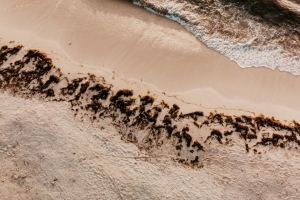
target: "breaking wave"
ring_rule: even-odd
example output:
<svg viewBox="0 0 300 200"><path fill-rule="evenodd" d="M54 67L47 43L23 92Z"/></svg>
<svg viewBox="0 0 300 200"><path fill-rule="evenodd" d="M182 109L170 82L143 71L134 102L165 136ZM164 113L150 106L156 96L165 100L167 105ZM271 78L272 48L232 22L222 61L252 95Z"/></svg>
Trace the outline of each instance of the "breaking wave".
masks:
<svg viewBox="0 0 300 200"><path fill-rule="evenodd" d="M133 4L143 7L147 10L170 19L179 23L209 47L221 53L237 63L243 68L250 67L267 67L273 69L279 68L279 70L289 72L295 75L300 75L300 3L298 0L290 1L275 1L263 0L259 1L241 0L142 0L133 0Z"/></svg>

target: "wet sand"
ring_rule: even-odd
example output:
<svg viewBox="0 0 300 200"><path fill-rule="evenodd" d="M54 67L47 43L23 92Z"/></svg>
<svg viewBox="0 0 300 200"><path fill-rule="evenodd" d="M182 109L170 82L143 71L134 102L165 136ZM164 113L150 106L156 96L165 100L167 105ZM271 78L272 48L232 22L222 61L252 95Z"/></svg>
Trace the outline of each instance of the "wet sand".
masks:
<svg viewBox="0 0 300 200"><path fill-rule="evenodd" d="M281 119L298 119L300 94L298 84L300 78L290 74L263 68L256 68L242 69L233 62L202 44L182 27L176 23L147 12L139 7L133 6L130 2L117 0L87 1L83 2L79 1L36 2L19 0L12 2L0 2L0 24L2 28L1 37L7 40L13 40L21 43L28 48L36 48L45 52L51 57L60 58L54 62L66 64L58 66L65 72L71 72L81 65L86 69L86 73L100 69L106 69L117 72L125 77L143 81L171 95L176 95L186 101L199 104L208 108L221 108L225 110L240 109L261 113Z"/></svg>
<svg viewBox="0 0 300 200"><path fill-rule="evenodd" d="M241 69L236 64L197 41L194 37L177 24L147 12L125 1L107 0L91 0L84 4L78 1L35 2L18 0L11 2L0 2L0 45L1 49L0 70L0 181L4 184L0 189L3 198L82 199L197 199L201 198L222 199L242 198L261 199L298 199L299 147L300 124L293 123L289 126L284 125L295 118L300 123L299 107L298 77L289 74L262 68ZM261 113L268 117L275 116L281 123L271 118L257 117ZM4 44L16 48L15 54L12 48L3 48Z"/></svg>

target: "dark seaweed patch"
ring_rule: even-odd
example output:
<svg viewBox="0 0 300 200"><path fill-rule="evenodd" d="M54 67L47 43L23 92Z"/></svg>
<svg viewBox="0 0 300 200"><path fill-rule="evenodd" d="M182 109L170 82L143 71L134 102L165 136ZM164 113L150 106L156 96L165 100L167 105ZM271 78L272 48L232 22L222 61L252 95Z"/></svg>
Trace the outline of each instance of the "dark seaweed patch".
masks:
<svg viewBox="0 0 300 200"><path fill-rule="evenodd" d="M190 128L186 127L182 129L182 136L186 141L187 148L188 146L189 148L192 141L192 137L188 134L189 130L189 129Z"/></svg>
<svg viewBox="0 0 300 200"><path fill-rule="evenodd" d="M79 86L79 85L83 80L83 78L80 78L72 80L72 82L67 84L69 85L68 86L64 88L61 89L62 94L65 95L73 95L76 91Z"/></svg>
<svg viewBox="0 0 300 200"><path fill-rule="evenodd" d="M190 161L192 165L194 165L198 164L199 161L199 157L197 156L196 155L195 159Z"/></svg>
<svg viewBox="0 0 300 200"><path fill-rule="evenodd" d="M169 111L169 113L173 119L177 118L178 113L180 108L179 107L178 105L174 104L173 106Z"/></svg>
<svg viewBox="0 0 300 200"><path fill-rule="evenodd" d="M209 135L207 139L206 138L205 144L208 140L208 139L212 138L216 138L219 143L222 144L223 144L222 139L223 138L222 133L218 130L215 130L211 131L210 137Z"/></svg>
<svg viewBox="0 0 300 200"><path fill-rule="evenodd" d="M141 101L143 105L147 105L148 104L152 105L154 102L154 98L150 96L146 95L148 96L145 96L141 97L140 101Z"/></svg>
<svg viewBox="0 0 300 200"><path fill-rule="evenodd" d="M180 113L182 114L179 115L179 118L191 118L196 121L200 118L204 116L203 112L199 111L194 112L185 114Z"/></svg>
<svg viewBox="0 0 300 200"><path fill-rule="evenodd" d="M99 83L89 88L89 90L96 91L99 93L95 95L94 94L92 98L95 99L99 100L98 99L106 100L108 98L110 90L110 88L106 87L101 84L99 84Z"/></svg>
<svg viewBox="0 0 300 200"><path fill-rule="evenodd" d="M197 148L197 151L202 150L200 151L204 151L204 149L202 145L197 141L195 141L192 146L193 148Z"/></svg>
<svg viewBox="0 0 300 200"><path fill-rule="evenodd" d="M248 153L252 147L247 143L250 141L256 141L255 147L259 149L259 145L283 148L291 144L296 144L300 145L300 140L297 139L297 135L300 136L300 124L294 121L289 125L285 125L272 117L270 118L261 115L256 117L246 116L234 117L225 115L221 113L211 113L207 117L200 111L177 115L181 109L175 104L170 108L168 104L163 101L157 104L152 96L136 97L132 90L125 89L115 92L112 86L108 86L105 82L103 77L100 82L95 75L91 75L79 78L69 81L67 86L61 89L59 95L55 97L55 93L51 86L58 85L59 82L64 79L68 80L44 53L34 50L29 50L22 59L4 67L2 63L0 70L0 88L3 90L8 90L16 94L31 96L35 95L55 101L69 101L76 115L82 111L86 111L84 116L88 116L91 120L96 121L103 118L110 118L113 124L122 136L121 138L125 141L135 143L142 149L149 151L154 148L162 148L164 144L168 143L173 145L174 150L178 157L174 159L187 165L199 165L200 151L204 151L204 146L199 142L203 142L199 139L195 140L190 133L192 126L196 126L200 135L203 130L214 128L204 142L205 144L210 139L215 139L221 144L223 144L223 134L215 128L219 127L224 129L225 145L232 145L233 137L237 134L242 138L245 145L245 149ZM0 58L2 62L9 56L17 54L22 47L10 48L6 46L1 48ZM139 142L136 135L141 130L144 134L143 139ZM178 127L182 127L183 119L193 119L191 120L186 120L181 132ZM29 63L33 66L29 69L25 68ZM163 123L157 122L160 115ZM279 134L275 131L281 131L285 133ZM263 132L263 130L268 129L269 133ZM48 77L45 82L41 81ZM258 152L255 148L253 151ZM184 158L180 157L188 156Z"/></svg>

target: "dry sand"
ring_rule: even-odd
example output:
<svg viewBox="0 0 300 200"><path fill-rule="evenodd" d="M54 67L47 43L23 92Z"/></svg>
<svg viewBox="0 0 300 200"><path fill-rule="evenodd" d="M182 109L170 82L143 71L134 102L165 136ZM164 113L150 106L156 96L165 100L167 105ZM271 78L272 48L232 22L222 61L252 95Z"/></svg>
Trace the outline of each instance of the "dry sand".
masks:
<svg viewBox="0 0 300 200"><path fill-rule="evenodd" d="M300 180L296 178L299 173L299 165L298 152L289 152L288 157L284 149L272 150L262 156L250 154L245 154L243 149L237 146L231 147L212 144L212 151L205 154L202 158L205 167L197 170L184 167L177 163L172 162L166 152L157 157L150 157L142 152L133 144L121 142L120 137L113 127L105 126L104 130L90 126L89 123L79 121L73 117L73 113L67 108L69 103L57 102L42 102L35 99L30 100L1 93L0 98L0 198L4 200L21 199L47 199L99 199L103 200L130 199L186 199L190 200L196 199L299 199L298 187Z"/></svg>

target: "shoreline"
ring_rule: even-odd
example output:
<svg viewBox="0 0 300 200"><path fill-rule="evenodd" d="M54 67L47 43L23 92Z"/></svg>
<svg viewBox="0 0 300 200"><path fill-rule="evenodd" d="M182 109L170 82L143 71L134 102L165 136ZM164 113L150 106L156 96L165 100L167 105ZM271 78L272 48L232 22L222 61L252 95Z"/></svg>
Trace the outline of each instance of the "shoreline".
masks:
<svg viewBox="0 0 300 200"><path fill-rule="evenodd" d="M0 1L0 39L0 180L3 186L0 190L4 198L68 199L210 199L280 199L284 198L298 199L300 144L300 93L298 87L299 77L290 74L263 68L240 69L237 64L202 44L182 27L175 23L147 12L126 2L115 0L72 2L57 0L56 4L29 0L16 0L24 3L22 8ZM8 5L19 10L3 12Z"/></svg>
<svg viewBox="0 0 300 200"><path fill-rule="evenodd" d="M196 2L190 1L190 3L183 1L184 2L174 0L169 3L162 1L149 0L143 1L134 0L134 4L141 7L150 12L169 19L178 23L184 27L187 31L191 33L208 47L224 55L236 63L242 68L255 67L259 67L263 66L267 68L274 69L278 68L281 71L285 71L295 75L299 75L299 54L297 46L299 39L299 27L294 23L295 29L286 24L277 25L272 23L268 23L256 16L250 16L246 13L250 6L252 10L261 10L253 7L259 7L263 6L267 9L267 5L262 5L254 4L251 6L251 1L246 1L245 4L248 4L247 8L240 10L233 5L229 6L234 10L228 11L223 9L219 2L208 4L203 1L197 6ZM213 12L217 13L216 16L211 15ZM273 17L279 16L273 13ZM235 12L237 16L231 14ZM295 18L295 23L298 21ZM235 23L230 22L235 20ZM262 20L263 22L257 22Z"/></svg>
<svg viewBox="0 0 300 200"><path fill-rule="evenodd" d="M81 36L80 24L70 24L65 20L65 28L60 31L59 41L54 41L55 32L46 31L45 27L54 23L46 20L43 26L38 25L34 26L30 19L26 22L28 27L15 28L21 26L18 22L0 21L3 27L9 24L12 28L7 27L7 31L1 33L6 41L13 40L18 41L29 49L35 48L43 51L52 57L58 57L52 61L57 62L57 66L63 64L62 69L65 73L71 72L78 68L81 73L102 73L103 69L119 74L129 80L141 81L150 87L171 96L175 95L180 99L192 103L201 104L205 107L223 110L243 110L267 115L282 120L300 120L298 113L300 109L300 93L298 87L299 77L277 70L273 71L265 68L254 68L242 69L224 56L208 48L202 44L182 27L176 23L146 12L141 8L136 7L128 2L120 3L125 9L121 9L118 1L104 1L101 9L91 13L84 5L82 11L86 18L77 18L83 20L90 17L92 22L100 26L89 35L85 29L85 35ZM120 22L109 30L101 31L100 27L104 27L106 22L100 19L108 15L115 22ZM12 14L21 17L28 12L35 13L28 18L36 18L38 11L26 10ZM118 5L118 14L107 12ZM62 11L56 11L57 19ZM66 2L62 9L69 8ZM70 21L74 19L70 12ZM121 25L128 23L128 28ZM37 28L41 30L32 34ZM93 39L100 34L97 41ZM126 33L129 26L131 32ZM86 70L80 69L82 64ZM70 33L76 34L69 38ZM76 36L81 37L75 41ZM31 39L35 36L35 42ZM138 42L135 38L141 38Z"/></svg>

